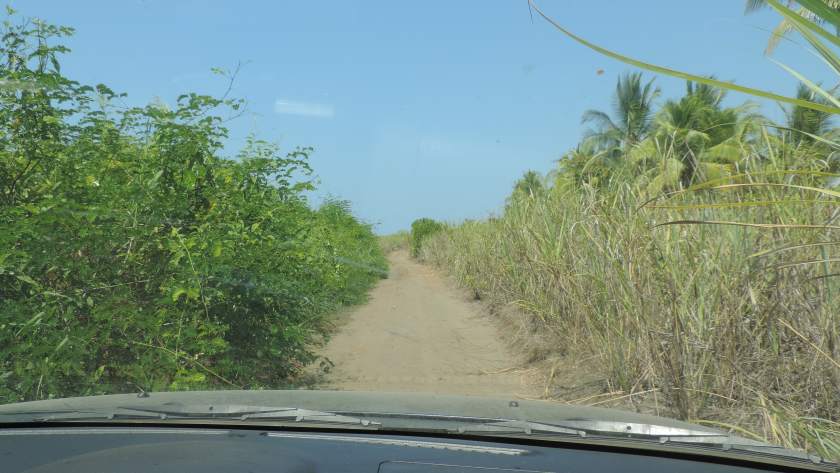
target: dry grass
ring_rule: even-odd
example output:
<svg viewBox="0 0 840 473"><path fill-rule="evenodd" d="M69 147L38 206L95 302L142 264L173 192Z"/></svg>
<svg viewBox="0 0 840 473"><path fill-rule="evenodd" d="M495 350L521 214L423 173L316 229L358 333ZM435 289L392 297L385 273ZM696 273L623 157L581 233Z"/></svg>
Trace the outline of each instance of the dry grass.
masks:
<svg viewBox="0 0 840 473"><path fill-rule="evenodd" d="M640 209L644 199L627 189L598 193L560 184L544 195L513 200L501 218L463 224L433 237L423 246L423 258L449 271L463 286L498 307L514 306L526 333L543 338L536 344L547 373L546 396L583 404L631 408L730 428L792 447L805 448L831 458L840 458L840 394L838 293L834 279L819 277L837 271L819 264L779 268L780 264L794 260L819 260L838 248L813 246L756 257L754 253L792 243L831 241L833 230L786 227L767 229L722 225L680 225L657 227L660 223L679 219L748 221L786 225L825 222L836 206L831 199L804 206L767 206L714 209ZM594 380L575 397L574 390L558 388L565 365L583 362L598 369L601 381ZM726 198L734 201L812 198L806 191L786 188L758 188L727 191ZM720 194L688 193L677 197L680 205L708 204L720 200ZM522 349L535 349L524 341Z"/></svg>

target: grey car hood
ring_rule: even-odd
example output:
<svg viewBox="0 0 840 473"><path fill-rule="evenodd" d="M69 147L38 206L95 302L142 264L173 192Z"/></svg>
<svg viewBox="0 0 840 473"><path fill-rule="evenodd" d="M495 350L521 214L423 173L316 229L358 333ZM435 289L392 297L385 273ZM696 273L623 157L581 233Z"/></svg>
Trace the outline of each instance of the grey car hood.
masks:
<svg viewBox="0 0 840 473"><path fill-rule="evenodd" d="M580 419L656 425L670 427L721 433L717 430L671 419L618 410L561 404L547 401L530 401L513 399L427 394L310 390L224 390L220 391L193 391L149 393L144 397L133 394L103 395L25 402L0 405L0 414L41 411L98 409L103 410L127 407L145 407L151 409L168 404L213 405L231 404L236 405L291 407L333 412L353 412L386 413L507 419L551 423Z"/></svg>

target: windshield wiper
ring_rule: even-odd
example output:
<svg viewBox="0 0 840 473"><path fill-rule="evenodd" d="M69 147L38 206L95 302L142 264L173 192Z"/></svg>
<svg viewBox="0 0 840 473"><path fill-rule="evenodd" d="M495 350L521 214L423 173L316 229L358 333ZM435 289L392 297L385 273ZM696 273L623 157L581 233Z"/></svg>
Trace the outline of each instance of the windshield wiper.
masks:
<svg viewBox="0 0 840 473"><path fill-rule="evenodd" d="M50 422L96 420L221 420L244 421L254 420L261 421L280 421L325 424L358 425L365 427L375 427L381 425L368 419L359 418L328 412L297 408L271 407L240 405L199 405L165 404L154 408L128 406L105 410L62 410L19 412L12 414L0 414L0 422L8 420L20 421L21 419L33 422Z"/></svg>
<svg viewBox="0 0 840 473"><path fill-rule="evenodd" d="M798 459L818 464L827 462L820 457L757 441L741 438L725 433L700 428L694 429L649 424L592 420L570 420L552 424L517 420L490 420L486 422L461 424L449 431L461 434L491 435L520 434L546 436L568 436L586 438L632 439L652 441L661 444L680 444L694 446L704 446L729 451L729 450L772 455Z"/></svg>
<svg viewBox="0 0 840 473"><path fill-rule="evenodd" d="M590 435L617 436L635 438L652 438L658 441L676 439L704 440L714 443L731 439L730 435L711 430L699 429L689 429L649 424L591 420L570 420L552 424L518 420L491 420L486 422L460 425L455 429L460 433L502 433L506 432L531 434L536 433L549 433L573 435L584 437Z"/></svg>

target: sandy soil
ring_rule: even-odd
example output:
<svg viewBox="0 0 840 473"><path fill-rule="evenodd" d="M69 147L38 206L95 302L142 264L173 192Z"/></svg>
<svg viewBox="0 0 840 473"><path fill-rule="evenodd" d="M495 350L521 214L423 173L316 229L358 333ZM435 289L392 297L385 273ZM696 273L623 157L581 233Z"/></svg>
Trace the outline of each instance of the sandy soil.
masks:
<svg viewBox="0 0 840 473"><path fill-rule="evenodd" d="M349 390L402 391L507 397L531 397L534 391L519 360L505 345L494 323L482 313L480 304L469 301L446 280L430 268L414 262L404 250L390 254L390 276L375 287L367 304L355 309L321 353L336 364L326 376L323 388Z"/></svg>

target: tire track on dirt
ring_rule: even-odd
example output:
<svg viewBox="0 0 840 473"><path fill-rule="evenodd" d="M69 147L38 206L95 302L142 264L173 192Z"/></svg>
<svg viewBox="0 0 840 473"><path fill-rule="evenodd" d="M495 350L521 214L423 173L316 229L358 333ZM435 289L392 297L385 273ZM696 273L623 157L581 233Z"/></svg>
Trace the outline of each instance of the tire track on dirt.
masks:
<svg viewBox="0 0 840 473"><path fill-rule="evenodd" d="M405 251L396 251L389 256L390 276L379 283L372 291L368 303L354 310L347 321L332 338L321 353L335 364L320 387L328 389L376 391L401 391L508 397L528 397L534 392L525 371L518 369L520 362L505 345L496 326L482 312L479 304L469 302L445 279L430 268L413 261Z"/></svg>

